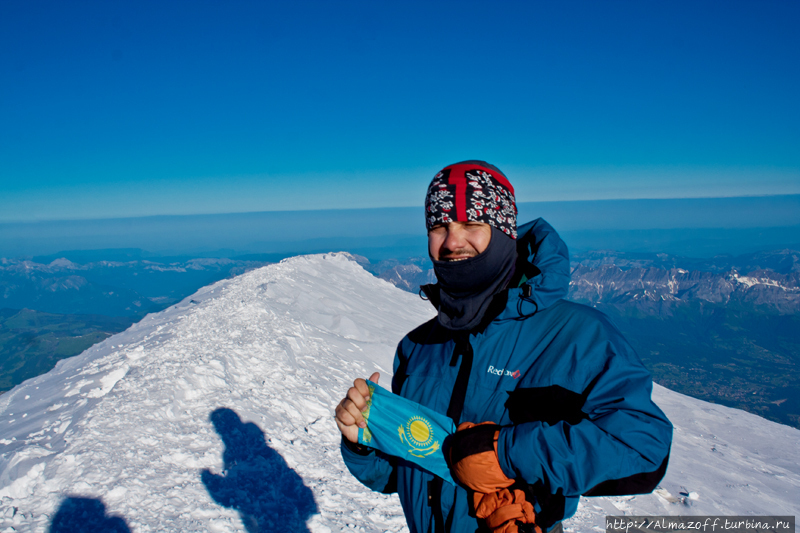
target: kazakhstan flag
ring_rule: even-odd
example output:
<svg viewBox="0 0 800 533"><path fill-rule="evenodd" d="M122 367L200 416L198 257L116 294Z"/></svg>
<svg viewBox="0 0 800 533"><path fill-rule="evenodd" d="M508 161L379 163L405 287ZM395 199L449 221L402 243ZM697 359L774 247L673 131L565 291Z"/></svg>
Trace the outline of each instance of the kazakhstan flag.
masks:
<svg viewBox="0 0 800 533"><path fill-rule="evenodd" d="M449 417L387 391L371 381L367 381L370 397L367 403L367 409L363 414L368 427L359 429L358 440L360 444L375 448L383 452L409 461L455 485L441 449L444 439L456 431L456 427Z"/></svg>

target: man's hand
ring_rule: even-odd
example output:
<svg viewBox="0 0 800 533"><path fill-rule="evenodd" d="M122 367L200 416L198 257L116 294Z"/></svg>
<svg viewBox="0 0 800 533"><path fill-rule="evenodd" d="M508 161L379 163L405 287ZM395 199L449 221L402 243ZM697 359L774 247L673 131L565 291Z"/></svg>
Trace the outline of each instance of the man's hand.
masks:
<svg viewBox="0 0 800 533"><path fill-rule="evenodd" d="M362 412L366 409L369 396L369 387L364 379L359 378L354 381L354 386L349 389L347 395L337 406L335 410L335 420L344 438L353 443L358 443L358 432L359 428L367 427ZM380 376L377 371L370 376L369 380L377 384Z"/></svg>

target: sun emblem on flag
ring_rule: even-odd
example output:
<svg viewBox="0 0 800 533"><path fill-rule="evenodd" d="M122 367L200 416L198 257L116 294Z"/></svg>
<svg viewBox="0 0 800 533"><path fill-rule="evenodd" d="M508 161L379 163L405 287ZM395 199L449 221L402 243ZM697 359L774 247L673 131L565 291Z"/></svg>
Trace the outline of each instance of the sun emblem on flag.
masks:
<svg viewBox="0 0 800 533"><path fill-rule="evenodd" d="M397 427L400 441L409 446L409 453L417 457L425 457L437 451L440 447L439 442L434 440L434 434L433 427L427 419L421 416L412 416L402 425Z"/></svg>

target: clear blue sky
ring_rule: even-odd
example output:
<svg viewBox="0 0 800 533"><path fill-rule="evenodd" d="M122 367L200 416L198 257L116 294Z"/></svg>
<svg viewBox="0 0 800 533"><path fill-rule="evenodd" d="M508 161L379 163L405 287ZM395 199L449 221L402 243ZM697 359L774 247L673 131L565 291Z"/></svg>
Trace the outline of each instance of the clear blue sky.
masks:
<svg viewBox="0 0 800 533"><path fill-rule="evenodd" d="M230 212L421 205L427 181L443 165L467 158L487 159L508 173L522 201L800 194L800 1L638 2L440 2L156 2L3 0L0 4L0 221L12 221Z"/></svg>

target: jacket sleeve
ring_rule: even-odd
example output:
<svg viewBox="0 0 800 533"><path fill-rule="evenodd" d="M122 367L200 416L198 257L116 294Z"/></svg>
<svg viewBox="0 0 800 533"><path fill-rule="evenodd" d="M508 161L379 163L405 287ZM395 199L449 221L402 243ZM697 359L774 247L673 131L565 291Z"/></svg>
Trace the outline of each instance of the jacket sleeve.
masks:
<svg viewBox="0 0 800 533"><path fill-rule="evenodd" d="M360 454L353 450L342 439L341 452L345 464L353 476L366 486L375 491L385 493L392 493L397 491L396 482L395 462L393 458L373 449L368 449L368 454Z"/></svg>
<svg viewBox="0 0 800 533"><path fill-rule="evenodd" d="M529 485L542 482L552 495L561 489L563 496L588 495L592 496L648 493L654 489L666 471L672 435L672 425L664 414L651 400L652 382L650 375L631 348L613 326L608 325L613 331L605 341L592 344L596 356L600 350L601 356L586 358L600 361L601 365L586 377L589 381L582 395L585 399L581 410L584 416L578 421L560 421L550 424L540 421L528 422L505 427L501 430L498 443L498 457L502 468L508 477L524 479Z"/></svg>

